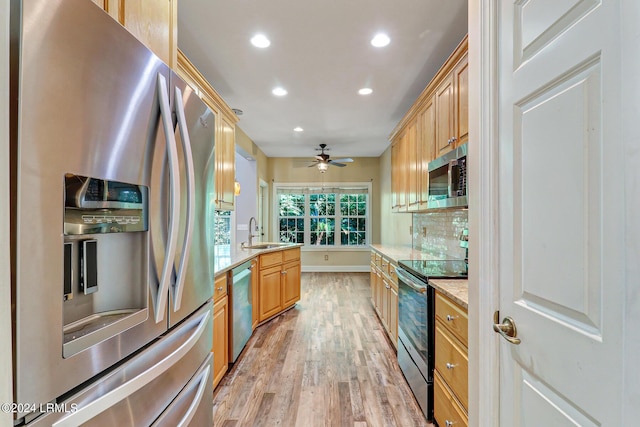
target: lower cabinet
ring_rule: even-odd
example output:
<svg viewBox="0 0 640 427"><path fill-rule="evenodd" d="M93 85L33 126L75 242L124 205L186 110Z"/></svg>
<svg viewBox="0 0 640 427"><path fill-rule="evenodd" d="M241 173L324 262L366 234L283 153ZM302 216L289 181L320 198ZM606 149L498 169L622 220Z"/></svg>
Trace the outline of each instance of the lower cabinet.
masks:
<svg viewBox="0 0 640 427"><path fill-rule="evenodd" d="M261 270L260 269L259 280L259 309L259 321L263 321L282 310L282 281L281 266L276 266Z"/></svg>
<svg viewBox="0 0 640 427"><path fill-rule="evenodd" d="M282 301L283 309L291 306L300 300L301 284L301 264L299 258L298 260L287 263L283 265L283 288Z"/></svg>
<svg viewBox="0 0 640 427"><path fill-rule="evenodd" d="M264 321L296 303L300 298L300 283L301 275L300 252L299 248L284 250L260 255L259 287L259 322Z"/></svg>
<svg viewBox="0 0 640 427"><path fill-rule="evenodd" d="M466 309L438 291L435 298L435 349L434 416L439 426L468 426L468 317Z"/></svg>
<svg viewBox="0 0 640 427"><path fill-rule="evenodd" d="M397 348L398 330L398 291L397 278L395 274L395 265L390 261L376 252L372 250L370 279L371 281L371 295L372 303L393 345Z"/></svg>
<svg viewBox="0 0 640 427"><path fill-rule="evenodd" d="M260 316L259 299L260 291L259 293L259 288L258 259L254 258L251 265L252 273L251 279L252 299L252 330L255 330L256 326L258 325Z"/></svg>
<svg viewBox="0 0 640 427"><path fill-rule="evenodd" d="M213 346L212 350L213 354L213 387L215 388L227 371L229 363L228 354L228 297L226 292L227 286L227 275L222 273L215 281L214 303L213 316Z"/></svg>

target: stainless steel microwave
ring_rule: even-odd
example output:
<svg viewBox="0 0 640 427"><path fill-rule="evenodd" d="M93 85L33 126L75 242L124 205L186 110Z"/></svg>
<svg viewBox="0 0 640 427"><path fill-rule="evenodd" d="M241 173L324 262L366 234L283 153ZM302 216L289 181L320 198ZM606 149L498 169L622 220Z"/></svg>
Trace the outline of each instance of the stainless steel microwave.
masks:
<svg viewBox="0 0 640 427"><path fill-rule="evenodd" d="M467 192L468 188L467 183L467 144L464 144L429 163L428 168L429 179L428 184L428 197L427 208L431 209L461 207L468 207Z"/></svg>

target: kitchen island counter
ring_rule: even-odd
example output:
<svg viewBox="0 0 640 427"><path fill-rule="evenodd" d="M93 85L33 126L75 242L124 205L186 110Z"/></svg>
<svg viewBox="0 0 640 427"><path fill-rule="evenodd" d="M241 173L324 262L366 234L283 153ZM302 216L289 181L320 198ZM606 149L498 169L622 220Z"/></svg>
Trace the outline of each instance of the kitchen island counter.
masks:
<svg viewBox="0 0 640 427"><path fill-rule="evenodd" d="M226 245L216 246L215 255L215 264L214 271L216 276L226 272L243 263L262 254L272 252L285 250L302 246L302 244L297 244L293 243L289 244L263 242L256 245L274 245L274 246L262 249L254 248L242 248L238 246L232 248L230 245Z"/></svg>

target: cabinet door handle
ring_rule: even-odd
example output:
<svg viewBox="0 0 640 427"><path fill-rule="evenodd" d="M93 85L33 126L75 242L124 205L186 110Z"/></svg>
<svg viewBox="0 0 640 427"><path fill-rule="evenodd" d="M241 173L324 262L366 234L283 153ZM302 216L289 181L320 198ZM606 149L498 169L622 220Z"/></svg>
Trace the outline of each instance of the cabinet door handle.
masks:
<svg viewBox="0 0 640 427"><path fill-rule="evenodd" d="M446 368L449 370L453 369L456 365L457 366L456 364L446 363Z"/></svg>
<svg viewBox="0 0 640 427"><path fill-rule="evenodd" d="M451 315L447 315L446 318L446 320L450 322L456 319L458 316Z"/></svg>
<svg viewBox="0 0 640 427"><path fill-rule="evenodd" d="M281 274L287 274L287 271L282 271Z"/></svg>
<svg viewBox="0 0 640 427"><path fill-rule="evenodd" d="M453 426L455 422L449 420L445 420L445 426L447 427L451 427Z"/></svg>
<svg viewBox="0 0 640 427"><path fill-rule="evenodd" d="M223 291L223 287L219 287L218 286L217 291L222 292Z"/></svg>

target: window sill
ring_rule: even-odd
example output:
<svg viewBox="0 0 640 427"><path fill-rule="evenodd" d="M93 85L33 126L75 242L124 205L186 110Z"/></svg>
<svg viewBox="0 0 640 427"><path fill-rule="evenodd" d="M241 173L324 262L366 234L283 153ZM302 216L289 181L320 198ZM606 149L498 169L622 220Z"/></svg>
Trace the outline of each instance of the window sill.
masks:
<svg viewBox="0 0 640 427"><path fill-rule="evenodd" d="M365 252L369 252L371 249L369 245L355 246L312 246L302 246L301 250L305 252Z"/></svg>

